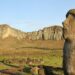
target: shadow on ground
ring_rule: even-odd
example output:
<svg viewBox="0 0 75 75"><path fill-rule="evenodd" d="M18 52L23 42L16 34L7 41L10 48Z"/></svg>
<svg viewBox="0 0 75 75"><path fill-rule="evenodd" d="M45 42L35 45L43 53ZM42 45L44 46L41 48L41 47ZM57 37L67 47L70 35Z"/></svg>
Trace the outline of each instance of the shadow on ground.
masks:
<svg viewBox="0 0 75 75"><path fill-rule="evenodd" d="M63 74L63 68L60 68L60 67L53 67L53 66L44 66L42 65L42 67L44 70L45 75L65 75ZM4 62L3 64L11 67L11 69L4 69L4 70L0 70L0 73L3 73L1 74L2 75L2 74L8 74L8 75L17 75L15 74L18 70L19 72L21 71L21 72L23 72L23 68L20 68L20 71L19 71L19 66L14 66L14 65L5 64ZM22 69L22 70L21 70Z"/></svg>
<svg viewBox="0 0 75 75"><path fill-rule="evenodd" d="M57 67L47 66L43 66L45 73L45 75L64 75L63 72L63 68Z"/></svg>
<svg viewBox="0 0 75 75"><path fill-rule="evenodd" d="M63 69L58 67L56 68L55 68L51 66L43 66L45 73L45 75L65 75L63 73ZM12 75L16 75L15 72L16 74L16 69L7 69L3 70L0 70L0 73ZM30 75L31 75L31 74L30 73Z"/></svg>
<svg viewBox="0 0 75 75"><path fill-rule="evenodd" d="M51 48L39 47L18 47L20 48L15 48L16 50L21 49L29 48L32 49L36 49L47 50L62 50L62 48Z"/></svg>

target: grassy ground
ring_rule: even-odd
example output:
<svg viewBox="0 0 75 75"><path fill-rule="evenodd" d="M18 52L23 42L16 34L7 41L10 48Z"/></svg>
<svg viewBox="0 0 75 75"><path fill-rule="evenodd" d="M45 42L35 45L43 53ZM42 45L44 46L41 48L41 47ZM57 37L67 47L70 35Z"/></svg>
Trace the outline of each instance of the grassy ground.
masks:
<svg viewBox="0 0 75 75"><path fill-rule="evenodd" d="M44 62L44 65L50 65L50 66L59 66L60 67L62 65L62 50L37 50L37 49L36 50L19 50L19 51L16 51L14 52L14 50L12 51L12 53L11 53L11 50L10 51L9 50L6 50L6 52L4 51L4 54L0 56L0 61L1 61L5 59L6 60L16 59L17 60L25 59L28 58L28 57L32 59L34 58L34 59L43 59ZM6 53L6 54L5 54Z"/></svg>
<svg viewBox="0 0 75 75"><path fill-rule="evenodd" d="M11 44L10 45L6 44L6 46L4 46L0 43L2 47L0 50L0 60L1 62L5 60L13 62L8 64L9 65L0 63L0 70L9 69L10 67L10 69L15 66L22 66L20 65L24 66L25 66L25 65L24 61L22 62L18 62L24 60L26 60L28 58L32 59L36 59L37 60L42 59L43 61L43 63L42 64L40 63L33 63L36 65L41 65L39 64L43 65L47 66L51 66L55 68L57 67L61 68L62 66L62 62L63 58L62 60L63 53L62 50L63 46L63 42L61 41L40 41L42 40L38 41L25 41L24 43L24 39L23 41L17 41L12 44L10 43L12 42L7 42ZM63 71L59 70L55 70L57 69L53 70L53 72L59 75L61 75L59 74L63 75ZM7 62L5 61L5 63L9 63ZM6 42L8 41L7 39ZM14 59L13 61L11 60Z"/></svg>

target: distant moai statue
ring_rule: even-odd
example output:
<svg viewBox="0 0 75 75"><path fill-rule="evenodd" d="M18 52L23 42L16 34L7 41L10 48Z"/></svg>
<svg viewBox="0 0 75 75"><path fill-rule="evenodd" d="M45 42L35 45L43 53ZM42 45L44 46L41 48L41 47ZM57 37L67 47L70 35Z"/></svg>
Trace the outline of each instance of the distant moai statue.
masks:
<svg viewBox="0 0 75 75"><path fill-rule="evenodd" d="M63 52L63 65L64 71L64 75L75 75L75 9L72 9L68 11L66 15L66 19L63 23L63 36L65 40Z"/></svg>

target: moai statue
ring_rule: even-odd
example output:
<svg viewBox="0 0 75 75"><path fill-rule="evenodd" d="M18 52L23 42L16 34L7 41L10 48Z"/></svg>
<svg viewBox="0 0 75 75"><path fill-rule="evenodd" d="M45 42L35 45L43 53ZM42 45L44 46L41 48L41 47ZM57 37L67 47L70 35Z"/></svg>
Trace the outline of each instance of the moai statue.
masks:
<svg viewBox="0 0 75 75"><path fill-rule="evenodd" d="M66 15L66 19L63 23L63 36L65 40L63 51L63 63L64 75L75 75L75 9L72 9L68 11Z"/></svg>

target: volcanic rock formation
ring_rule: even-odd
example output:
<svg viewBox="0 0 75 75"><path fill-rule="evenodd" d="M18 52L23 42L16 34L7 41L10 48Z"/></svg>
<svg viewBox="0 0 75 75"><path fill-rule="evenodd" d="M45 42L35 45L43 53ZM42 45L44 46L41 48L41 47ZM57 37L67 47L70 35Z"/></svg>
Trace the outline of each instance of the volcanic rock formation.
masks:
<svg viewBox="0 0 75 75"><path fill-rule="evenodd" d="M10 37L13 37L20 40L20 39L24 39L35 40L62 40L63 39L62 34L63 34L62 29L62 27L58 26L47 27L41 30L30 32L23 32L19 30L13 28L6 24L2 24L1 26L0 24L0 38L3 39Z"/></svg>

